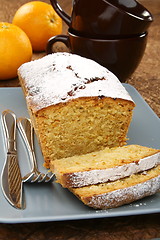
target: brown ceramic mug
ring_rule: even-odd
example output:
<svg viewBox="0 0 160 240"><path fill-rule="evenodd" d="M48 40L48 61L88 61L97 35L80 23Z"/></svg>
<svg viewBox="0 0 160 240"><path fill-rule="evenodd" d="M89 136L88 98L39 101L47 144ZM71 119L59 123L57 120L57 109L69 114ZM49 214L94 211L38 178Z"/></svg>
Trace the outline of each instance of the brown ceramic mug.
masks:
<svg viewBox="0 0 160 240"><path fill-rule="evenodd" d="M61 8L57 2L57 0L50 0L53 7L62 19L66 22L70 29L73 29L76 34L83 36L97 38L105 38L109 36L121 36L121 37L140 34L147 31L148 28L153 20L151 13L142 5L135 0L126 0L128 1L120 0L73 0L73 6L72 13L71 17L66 14Z"/></svg>
<svg viewBox="0 0 160 240"><path fill-rule="evenodd" d="M49 54L54 52L53 45L57 42L63 42L69 49L71 53L80 55L81 56L95 60L97 62L111 71L118 77L121 82L125 82L128 77L134 72L141 60L145 50L147 39L147 33L144 33L136 37L131 38L117 39L99 39L85 38L74 34L70 31L68 31L68 35L58 35L53 37L49 39L47 46L47 53Z"/></svg>

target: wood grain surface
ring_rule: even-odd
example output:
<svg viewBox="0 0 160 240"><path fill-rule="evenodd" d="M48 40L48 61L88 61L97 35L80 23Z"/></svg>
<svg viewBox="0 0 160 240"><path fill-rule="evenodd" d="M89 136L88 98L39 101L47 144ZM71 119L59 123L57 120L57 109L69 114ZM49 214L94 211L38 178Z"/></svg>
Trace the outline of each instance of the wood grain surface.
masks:
<svg viewBox="0 0 160 240"><path fill-rule="evenodd" d="M38 223L14 224L0 224L0 240L79 240L147 240L156 238L160 240L160 214L149 214L151 215L133 216L98 219L86 220ZM144 56L140 64L132 76L126 81L135 87L160 118L160 0L138 0L151 11L154 17L154 21L149 30L149 34L147 46ZM15 12L23 3L30 2L27 0L0 0L0 21L4 21L11 22ZM20 86L17 78L9 80L0 81L0 87L15 87ZM59 0L59 3L66 12L70 13L72 0ZM33 59L39 58L45 55L45 52L33 54ZM67 26L63 23L63 33L67 34ZM49 0L43 2L47 2L50 3Z"/></svg>

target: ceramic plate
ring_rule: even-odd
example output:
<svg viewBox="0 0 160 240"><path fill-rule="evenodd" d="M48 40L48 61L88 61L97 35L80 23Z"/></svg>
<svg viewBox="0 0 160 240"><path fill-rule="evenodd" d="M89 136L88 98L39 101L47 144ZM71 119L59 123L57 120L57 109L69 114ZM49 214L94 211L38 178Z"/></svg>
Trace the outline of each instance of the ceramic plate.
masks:
<svg viewBox="0 0 160 240"><path fill-rule="evenodd" d="M142 199L144 200L137 201L131 204L116 208L107 210L95 210L86 206L71 193L67 189L63 189L59 184L53 183L48 184L25 184L24 188L26 203L26 209L22 210L18 210L9 205L9 204L5 199L0 188L0 222L7 223L38 222L52 221L71 220L85 219L110 217L156 213L160 212L160 193L158 193L153 196ZM131 123L128 135L129 139L128 144L139 144L150 147L156 148L160 148L160 120L157 116L147 104L136 90L136 89L127 84L123 84L132 97L136 104L136 107L134 111L132 123ZM6 109L10 109L16 113L17 117L24 116L28 116L26 105L21 88L0 88L0 113ZM23 142L22 142L18 133L18 154L22 175L26 174L29 170L29 164L27 158L27 153ZM1 155L0 164L0 172L5 158L4 144L2 136L2 130L0 127L0 151ZM36 140L36 152L39 165L41 171L45 171L42 166L43 160L39 146Z"/></svg>

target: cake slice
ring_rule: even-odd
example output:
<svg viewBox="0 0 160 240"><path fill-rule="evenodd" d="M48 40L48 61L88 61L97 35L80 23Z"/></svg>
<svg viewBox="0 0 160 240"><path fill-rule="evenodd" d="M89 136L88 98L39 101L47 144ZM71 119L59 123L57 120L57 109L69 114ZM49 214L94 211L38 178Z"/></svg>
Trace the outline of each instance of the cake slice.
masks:
<svg viewBox="0 0 160 240"><path fill-rule="evenodd" d="M74 54L66 53L56 53L44 57L40 59L23 64L18 70L19 79L25 95L26 101L30 116L32 122L40 144L44 158L46 167L50 168L50 161L71 156L84 154L100 150L106 147L111 147L122 146L126 144L127 134L135 105L128 93L115 75L108 70L92 60Z"/></svg>
<svg viewBox="0 0 160 240"><path fill-rule="evenodd" d="M73 187L79 187L118 180L119 179L124 178L136 173L145 171L152 168L157 167L160 163L160 150L158 150L138 145L127 145L127 146L112 148L111 149L107 148L99 151L90 153L83 155L70 157L68 158L51 161L50 168L53 173L55 173L57 181L64 187L68 188Z"/></svg>
<svg viewBox="0 0 160 240"><path fill-rule="evenodd" d="M134 174L128 177L113 182L105 183L94 185L78 188L70 188L70 191L74 193L83 203L90 207L97 209L103 209L114 208L122 205L127 204L132 202L154 194L160 190L160 165L156 166L158 167L152 168L152 169L145 172Z"/></svg>

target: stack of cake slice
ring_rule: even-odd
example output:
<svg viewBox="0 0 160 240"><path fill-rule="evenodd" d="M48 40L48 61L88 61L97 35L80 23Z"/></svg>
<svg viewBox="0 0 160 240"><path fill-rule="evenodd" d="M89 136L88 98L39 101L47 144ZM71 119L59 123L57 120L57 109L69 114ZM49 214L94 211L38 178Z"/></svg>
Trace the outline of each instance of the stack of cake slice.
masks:
<svg viewBox="0 0 160 240"><path fill-rule="evenodd" d="M51 169L55 174L58 182L64 187L66 187L78 197L84 204L97 209L104 209L121 206L121 205L129 203L147 196L153 195L155 193L160 189L160 150L150 148L137 145L129 145L112 149L106 148L103 150L79 156L56 160L51 162Z"/></svg>

